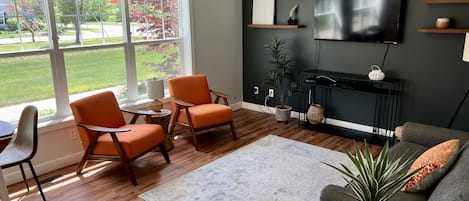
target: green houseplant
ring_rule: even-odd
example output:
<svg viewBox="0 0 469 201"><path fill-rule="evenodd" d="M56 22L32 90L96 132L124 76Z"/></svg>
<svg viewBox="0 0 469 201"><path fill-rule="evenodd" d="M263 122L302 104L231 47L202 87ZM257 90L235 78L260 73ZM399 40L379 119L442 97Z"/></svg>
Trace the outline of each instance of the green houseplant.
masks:
<svg viewBox="0 0 469 201"><path fill-rule="evenodd" d="M295 92L299 91L296 83L293 78L295 67L292 60L288 56L286 43L285 41L274 38L270 43L264 46L268 49L268 52L272 58L270 62L274 68L267 72L267 76L265 80L264 84L273 88L276 90L279 97L280 105L276 105L276 121L287 121L289 120L292 107L287 105L289 97Z"/></svg>
<svg viewBox="0 0 469 201"><path fill-rule="evenodd" d="M407 173L406 167L412 164L414 160L408 159L402 162L402 157L400 157L396 160L392 161L389 160L388 152L389 148L388 141L384 146L375 161L369 147L365 140L365 148L363 153L359 146L355 143L354 149L356 154L352 155L349 151L345 151L349 159L352 161L357 173L353 172L351 167L348 167L341 163L340 166L335 166L327 163L323 163L335 169L345 175L347 181L355 194L348 194L357 200L364 201L385 201L400 190L421 168L418 169L410 173Z"/></svg>

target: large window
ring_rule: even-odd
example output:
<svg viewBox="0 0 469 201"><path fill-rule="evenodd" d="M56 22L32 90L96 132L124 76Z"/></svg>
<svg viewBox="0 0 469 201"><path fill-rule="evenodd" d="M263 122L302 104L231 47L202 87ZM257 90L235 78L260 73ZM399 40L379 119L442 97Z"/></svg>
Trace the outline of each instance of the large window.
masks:
<svg viewBox="0 0 469 201"><path fill-rule="evenodd" d="M187 55L188 32L183 32L181 27L186 21L188 0L14 0L1 0L0 5L0 72L2 76L0 92L0 120L16 122L25 105L36 105L41 119L50 119L69 115L69 103L81 97L104 90L111 90L121 102L138 100L146 98L145 80L155 78L168 78L191 73L184 63L183 55Z"/></svg>

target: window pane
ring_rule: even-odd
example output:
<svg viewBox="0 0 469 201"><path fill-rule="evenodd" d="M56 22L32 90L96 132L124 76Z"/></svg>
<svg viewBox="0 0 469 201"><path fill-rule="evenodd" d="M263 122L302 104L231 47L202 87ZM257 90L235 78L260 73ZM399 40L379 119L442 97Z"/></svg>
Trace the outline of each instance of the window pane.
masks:
<svg viewBox="0 0 469 201"><path fill-rule="evenodd" d="M63 47L84 46L106 44L119 43L123 43L123 32L120 1L110 0L57 0L55 5L57 26L57 30L59 38L59 46Z"/></svg>
<svg viewBox="0 0 469 201"><path fill-rule="evenodd" d="M19 120L19 117L24 107L28 105L34 105L38 108L40 117L50 116L56 114L56 106L55 99L49 55L37 55L35 56L25 56L10 58L0 58L0 75L2 75L2 79L0 79L0 119L6 121L15 122Z"/></svg>
<svg viewBox="0 0 469 201"><path fill-rule="evenodd" d="M179 33L179 9L178 0L129 0L129 5L132 36L133 41L151 40L164 39L173 39L178 37Z"/></svg>
<svg viewBox="0 0 469 201"><path fill-rule="evenodd" d="M178 43L162 43L160 44L142 45L135 48L136 53L137 77L139 83L138 90L138 95L146 94L145 80L153 78L170 78L180 74L183 74L182 70L180 54Z"/></svg>
<svg viewBox="0 0 469 201"><path fill-rule="evenodd" d="M90 50L74 52L66 52L64 56L67 75L69 94L75 94L70 97L71 101L77 100L84 95L89 95L83 93L92 91L97 92L96 90L112 90L119 99L127 98L126 91L126 75L124 53L124 48L109 48L111 49Z"/></svg>
<svg viewBox="0 0 469 201"><path fill-rule="evenodd" d="M40 0L34 1L9 1L9 3L0 4L0 52L4 53L7 52L15 52L29 50L48 49L50 48L48 34L48 27L45 16L44 10L44 2Z"/></svg>

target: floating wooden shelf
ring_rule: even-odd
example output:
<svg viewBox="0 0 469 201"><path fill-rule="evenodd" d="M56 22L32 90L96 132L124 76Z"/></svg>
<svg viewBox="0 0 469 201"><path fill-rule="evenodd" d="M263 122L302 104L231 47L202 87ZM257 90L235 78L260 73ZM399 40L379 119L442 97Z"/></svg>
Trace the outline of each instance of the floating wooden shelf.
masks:
<svg viewBox="0 0 469 201"><path fill-rule="evenodd" d="M456 34L469 32L469 28L447 28L443 29L433 28L421 28L417 31L425 33L443 33Z"/></svg>
<svg viewBox="0 0 469 201"><path fill-rule="evenodd" d="M306 26L300 25L295 25L277 24L272 25L254 24L248 24L248 27L251 28L256 28L273 29L297 29L305 27Z"/></svg>
<svg viewBox="0 0 469 201"><path fill-rule="evenodd" d="M431 4L445 4L462 3L469 3L469 0L421 0L424 2L422 3Z"/></svg>

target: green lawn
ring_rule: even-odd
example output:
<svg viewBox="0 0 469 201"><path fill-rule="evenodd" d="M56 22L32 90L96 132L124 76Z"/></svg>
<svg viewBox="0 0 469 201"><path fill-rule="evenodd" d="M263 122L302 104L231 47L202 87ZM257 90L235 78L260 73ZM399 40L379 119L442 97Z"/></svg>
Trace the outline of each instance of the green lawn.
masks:
<svg viewBox="0 0 469 201"><path fill-rule="evenodd" d="M0 80L0 107L15 104L45 99L54 97L54 93L52 75L52 71L50 65L49 55L42 55L38 56L34 56L10 58L0 58L0 73L3 77ZM125 86L126 80L126 74L123 48L114 48L110 49L96 50L78 52L68 52L64 54L65 59L69 94L115 86ZM156 71L155 67L143 65L147 63L161 63L164 59L164 54L157 52L149 52L144 49L145 47L136 47L137 57L137 76L138 80L143 80L155 77L165 76L165 73ZM45 45L47 44L28 44L26 45L37 46ZM5 46L1 45L0 49L3 53ZM176 51L175 47L172 51ZM91 43L94 41L87 41Z"/></svg>

